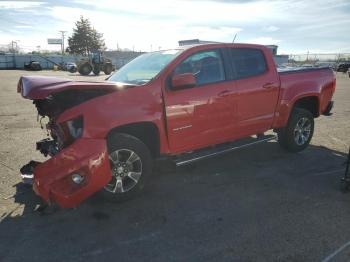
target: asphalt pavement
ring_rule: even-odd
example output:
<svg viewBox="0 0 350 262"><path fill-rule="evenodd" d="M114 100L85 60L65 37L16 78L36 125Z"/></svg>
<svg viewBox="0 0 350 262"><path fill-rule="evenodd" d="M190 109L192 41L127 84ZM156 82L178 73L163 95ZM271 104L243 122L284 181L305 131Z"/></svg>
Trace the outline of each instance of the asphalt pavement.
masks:
<svg viewBox="0 0 350 262"><path fill-rule="evenodd" d="M46 136L36 121L36 111L30 101L22 99L16 92L16 84L20 75L25 74L49 75L77 79L102 80L105 76L83 77L64 72L43 71L35 73L17 70L0 72L0 261L239 261L350 261L350 193L341 192L339 181L343 174L346 154L350 145L350 78L338 73L334 113L331 117L321 117L316 120L315 135L309 148L300 153L293 154L283 151L275 140L177 169L163 168L156 171L146 189L139 197L124 203L107 203L95 196L74 209L55 210L42 214L33 211L39 200L30 189L20 184L19 168L30 160L43 158L35 150L35 142Z"/></svg>

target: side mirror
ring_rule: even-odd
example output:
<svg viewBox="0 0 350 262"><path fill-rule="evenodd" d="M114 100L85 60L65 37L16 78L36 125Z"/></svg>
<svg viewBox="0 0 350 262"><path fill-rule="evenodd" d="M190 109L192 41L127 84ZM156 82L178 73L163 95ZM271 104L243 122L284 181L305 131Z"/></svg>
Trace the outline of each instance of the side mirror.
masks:
<svg viewBox="0 0 350 262"><path fill-rule="evenodd" d="M171 87L174 89L179 89L190 88L196 86L196 80L193 74L191 73L183 73L185 74L174 75L171 79Z"/></svg>

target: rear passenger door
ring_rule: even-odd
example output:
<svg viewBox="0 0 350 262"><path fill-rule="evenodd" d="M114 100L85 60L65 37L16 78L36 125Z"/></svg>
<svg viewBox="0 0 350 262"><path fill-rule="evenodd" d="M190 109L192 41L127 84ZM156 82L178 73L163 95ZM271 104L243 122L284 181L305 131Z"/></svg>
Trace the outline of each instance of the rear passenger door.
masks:
<svg viewBox="0 0 350 262"><path fill-rule="evenodd" d="M237 129L236 131L239 136L251 135L264 132L271 128L274 116L275 107L278 99L279 85L279 80L275 66L273 61L268 62L263 51L255 48L230 48L231 57L233 72L233 78L235 79L236 87L235 85L237 97L235 116L237 123Z"/></svg>

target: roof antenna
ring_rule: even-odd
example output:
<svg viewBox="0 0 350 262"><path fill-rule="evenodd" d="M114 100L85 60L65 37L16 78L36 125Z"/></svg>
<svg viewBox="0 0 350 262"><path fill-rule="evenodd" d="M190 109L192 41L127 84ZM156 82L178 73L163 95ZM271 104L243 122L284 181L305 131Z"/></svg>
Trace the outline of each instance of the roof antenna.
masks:
<svg viewBox="0 0 350 262"><path fill-rule="evenodd" d="M237 35L237 33L236 33L233 39L232 43L234 43Z"/></svg>

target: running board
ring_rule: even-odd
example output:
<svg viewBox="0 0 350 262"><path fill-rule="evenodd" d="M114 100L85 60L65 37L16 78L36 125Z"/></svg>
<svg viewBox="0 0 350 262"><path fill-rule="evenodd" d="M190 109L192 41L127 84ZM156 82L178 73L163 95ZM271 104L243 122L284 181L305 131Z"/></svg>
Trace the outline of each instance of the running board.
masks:
<svg viewBox="0 0 350 262"><path fill-rule="evenodd" d="M178 166L182 166L190 164L197 161L227 153L232 151L250 146L260 143L265 142L276 139L276 135L263 135L256 138L251 137L240 140L233 142L219 145L212 148L207 148L191 153L186 153L178 156L173 159L177 167Z"/></svg>

